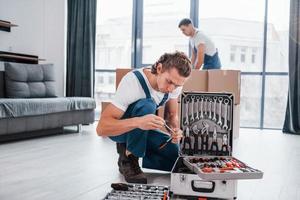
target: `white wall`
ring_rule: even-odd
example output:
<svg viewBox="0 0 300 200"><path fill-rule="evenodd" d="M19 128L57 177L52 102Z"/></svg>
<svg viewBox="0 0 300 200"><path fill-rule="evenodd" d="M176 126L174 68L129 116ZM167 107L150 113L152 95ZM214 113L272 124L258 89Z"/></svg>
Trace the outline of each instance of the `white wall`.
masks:
<svg viewBox="0 0 300 200"><path fill-rule="evenodd" d="M9 21L14 24L18 24L18 27L13 27L10 32L0 31L0 51L9 51L19 53L38 55L38 56L47 60L39 63L53 63L55 67L56 80L57 84L57 96L64 96L65 86L65 80L66 36L66 0L0 0L0 19L2 20Z"/></svg>

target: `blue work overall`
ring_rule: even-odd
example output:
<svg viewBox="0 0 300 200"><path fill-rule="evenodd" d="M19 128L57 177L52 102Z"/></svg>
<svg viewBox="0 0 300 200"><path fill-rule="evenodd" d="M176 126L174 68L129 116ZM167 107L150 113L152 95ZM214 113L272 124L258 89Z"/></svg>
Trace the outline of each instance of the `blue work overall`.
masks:
<svg viewBox="0 0 300 200"><path fill-rule="evenodd" d="M221 63L218 55L218 51L216 51L216 53L212 56L205 54L204 55L203 70L216 69L220 69L221 67ZM194 52L196 56L197 54L197 49L198 48L194 47Z"/></svg>
<svg viewBox="0 0 300 200"><path fill-rule="evenodd" d="M159 149L160 144L166 141L170 137L158 130L144 130L137 128L118 136L112 136L110 137L113 141L126 144L126 149L130 152L137 157L143 157L142 167L146 168L162 170L170 172L178 156L178 151L179 149L178 144L170 143L160 150ZM133 71L133 72L139 81L145 93L146 97L135 102L129 105L129 106L122 117L124 119L135 117L140 117L149 114L155 114L158 108L166 102L168 98L168 94L165 94L158 106L152 98L148 87L142 75L139 71Z"/></svg>

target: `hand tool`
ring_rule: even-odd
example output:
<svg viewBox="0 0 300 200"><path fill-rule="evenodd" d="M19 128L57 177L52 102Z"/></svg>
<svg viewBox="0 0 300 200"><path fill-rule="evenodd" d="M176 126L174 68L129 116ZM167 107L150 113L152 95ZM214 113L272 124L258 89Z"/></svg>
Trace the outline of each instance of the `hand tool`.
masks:
<svg viewBox="0 0 300 200"><path fill-rule="evenodd" d="M224 101L225 106L224 104L224 122L223 129L226 130L228 129L227 121L227 117L228 113L227 113L229 101L230 100L226 99Z"/></svg>
<svg viewBox="0 0 300 200"><path fill-rule="evenodd" d="M199 119L199 98L200 100L199 96L196 96L196 115L195 120L198 121Z"/></svg>
<svg viewBox="0 0 300 200"><path fill-rule="evenodd" d="M192 149L190 135L190 131L188 126L185 131L184 137L183 140L183 153L186 154L191 155L192 153ZM187 147L188 145L188 149Z"/></svg>
<svg viewBox="0 0 300 200"><path fill-rule="evenodd" d="M217 97L215 97L217 96L213 97L213 116L212 120L215 121L216 121L216 109L217 101Z"/></svg>
<svg viewBox="0 0 300 200"><path fill-rule="evenodd" d="M194 135L194 140L195 138L194 145L194 149L193 147L194 151L194 154L198 154L199 148L199 130L197 126L198 125L194 125L192 128Z"/></svg>
<svg viewBox="0 0 300 200"><path fill-rule="evenodd" d="M227 134L224 134L222 140L222 146L221 150L223 155L228 155L228 139Z"/></svg>
<svg viewBox="0 0 300 200"><path fill-rule="evenodd" d="M208 98L205 98L204 109L204 115L208 116L207 115L207 110Z"/></svg>
<svg viewBox="0 0 300 200"><path fill-rule="evenodd" d="M190 122L193 122L195 120L194 117L194 101L195 97L193 96L191 96L191 114L190 112L191 115Z"/></svg>
<svg viewBox="0 0 300 200"><path fill-rule="evenodd" d="M222 112L222 104L223 98L221 97L218 98L219 106L218 121L217 123L220 127L222 124L221 118Z"/></svg>
<svg viewBox="0 0 300 200"><path fill-rule="evenodd" d="M169 139L159 145L159 150L163 149L167 144L171 142L173 138L171 136ZM172 133L173 134L175 134L174 130L167 125L167 123L164 124L164 125L168 131Z"/></svg>
<svg viewBox="0 0 300 200"><path fill-rule="evenodd" d="M201 130L201 154L204 154L202 153L207 152L208 148L208 138L209 130L209 126L207 122L203 121L202 123L203 127Z"/></svg>
<svg viewBox="0 0 300 200"><path fill-rule="evenodd" d="M188 98L185 102L185 120L184 125L189 125L189 100Z"/></svg>
<svg viewBox="0 0 300 200"><path fill-rule="evenodd" d="M214 155L218 153L219 152L218 148L217 137L217 128L215 125L213 132L212 142L210 150L212 155Z"/></svg>
<svg viewBox="0 0 300 200"><path fill-rule="evenodd" d="M204 98L202 95L200 98L201 99L200 108L200 119L202 119L204 117L203 112L203 108L204 100L203 102Z"/></svg>
<svg viewBox="0 0 300 200"><path fill-rule="evenodd" d="M208 111L209 113L208 116L209 114L208 118L211 119L212 119L212 101L209 97L208 102L209 100L208 107Z"/></svg>

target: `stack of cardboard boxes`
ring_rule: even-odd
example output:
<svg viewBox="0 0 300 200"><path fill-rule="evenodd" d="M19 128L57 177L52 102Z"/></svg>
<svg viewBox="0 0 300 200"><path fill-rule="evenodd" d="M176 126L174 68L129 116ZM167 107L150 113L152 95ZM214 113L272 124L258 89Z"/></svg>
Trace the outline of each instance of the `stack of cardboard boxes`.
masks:
<svg viewBox="0 0 300 200"><path fill-rule="evenodd" d="M203 70L201 71L197 70L193 70L190 77L185 84L182 91L186 91L190 92L194 91L201 92L212 92L223 93L221 92L232 93L234 96L233 122L233 138L237 138L239 136L240 120L240 90L241 84L240 71L236 70ZM133 69L116 69L116 88L117 88L123 76ZM162 107L158 112L160 116L163 116L164 110ZM106 102L102 102L102 110L104 110L108 103Z"/></svg>

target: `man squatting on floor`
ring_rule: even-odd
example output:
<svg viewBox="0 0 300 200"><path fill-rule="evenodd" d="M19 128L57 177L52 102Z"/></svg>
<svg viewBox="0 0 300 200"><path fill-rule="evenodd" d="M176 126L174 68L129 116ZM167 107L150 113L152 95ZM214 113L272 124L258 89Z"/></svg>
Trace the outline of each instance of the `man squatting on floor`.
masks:
<svg viewBox="0 0 300 200"><path fill-rule="evenodd" d="M119 155L118 164L120 173L124 176L125 180L130 183L147 183L147 178L140 168L138 160L140 156L143 158L142 167L167 171L171 171L172 167L177 159L179 148L178 143L182 136L182 132L179 128L178 117L178 97L181 93L182 87L189 76L191 72L191 63L188 57L184 53L178 52L173 53L166 53L161 56L157 62L150 67L140 68L126 74L121 81L119 85L113 100L102 113L97 128L97 132L99 136L107 136L117 143L117 151ZM159 151L159 145L166 141L170 136L162 131L165 123L172 128L174 133L170 133L172 138L172 142ZM165 119L155 115L158 108L165 104Z"/></svg>

